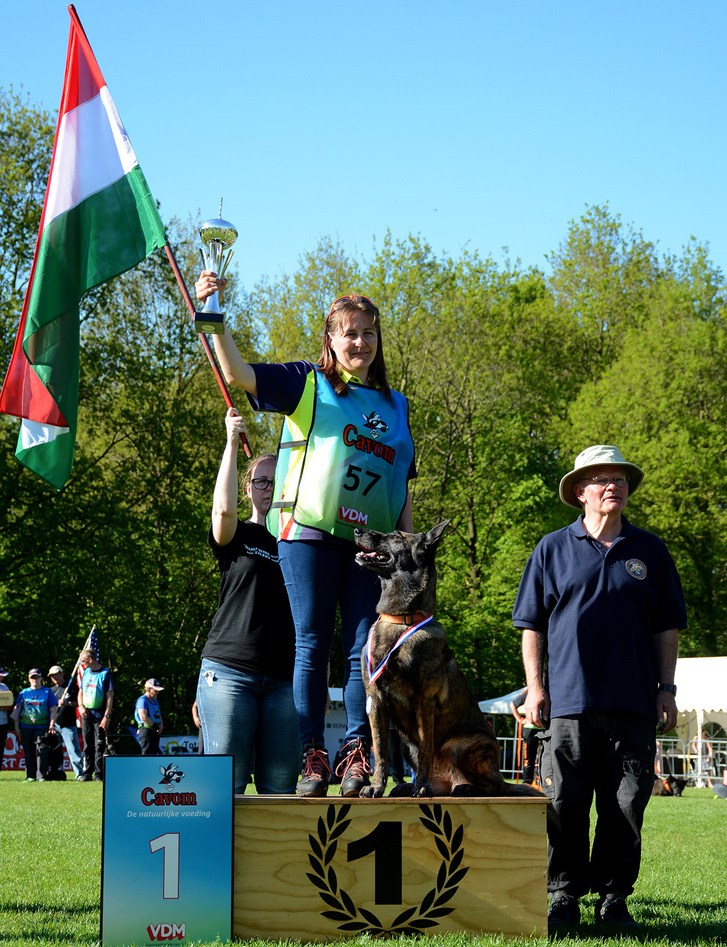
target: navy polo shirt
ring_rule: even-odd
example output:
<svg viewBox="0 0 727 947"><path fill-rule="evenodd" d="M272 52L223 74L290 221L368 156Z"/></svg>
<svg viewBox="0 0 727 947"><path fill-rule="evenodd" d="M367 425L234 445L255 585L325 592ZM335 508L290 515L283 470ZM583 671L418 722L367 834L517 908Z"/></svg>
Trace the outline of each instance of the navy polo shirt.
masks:
<svg viewBox="0 0 727 947"><path fill-rule="evenodd" d="M590 711L629 710L656 719L655 699L658 682L658 668L654 636L671 628L686 628L686 606L677 570L665 544L656 536L630 524L624 516L621 535L607 549L587 534L581 517L571 525L545 536L529 558L521 580L513 612L514 627L531 629L547 637L546 685L551 699L552 718Z"/></svg>

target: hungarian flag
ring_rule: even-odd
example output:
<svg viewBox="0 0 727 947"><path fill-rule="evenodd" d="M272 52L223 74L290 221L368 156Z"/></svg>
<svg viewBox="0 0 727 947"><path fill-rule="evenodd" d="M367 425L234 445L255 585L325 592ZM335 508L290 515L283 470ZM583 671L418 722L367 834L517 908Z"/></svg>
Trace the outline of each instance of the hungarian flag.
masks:
<svg viewBox="0 0 727 947"><path fill-rule="evenodd" d="M85 292L130 269L167 242L164 227L128 137L73 6L69 7L71 22L64 81L50 173L33 262L11 361L0 394L0 412L23 418L15 458L60 491L69 479L73 463L77 425L80 334L79 303Z"/></svg>

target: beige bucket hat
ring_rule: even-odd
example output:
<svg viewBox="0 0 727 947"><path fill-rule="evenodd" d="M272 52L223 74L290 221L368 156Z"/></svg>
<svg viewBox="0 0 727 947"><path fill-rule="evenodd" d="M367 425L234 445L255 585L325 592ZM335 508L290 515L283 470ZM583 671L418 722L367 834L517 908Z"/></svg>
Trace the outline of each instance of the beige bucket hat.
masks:
<svg viewBox="0 0 727 947"><path fill-rule="evenodd" d="M573 470L564 476L560 482L559 491L560 499L566 504L580 511L582 507L575 494L574 486L581 479L588 468L612 465L622 467L627 471L629 476L628 495L632 495L640 485L644 477L644 471L635 464L625 461L622 454L617 447L610 445L594 445L585 449L575 458Z"/></svg>

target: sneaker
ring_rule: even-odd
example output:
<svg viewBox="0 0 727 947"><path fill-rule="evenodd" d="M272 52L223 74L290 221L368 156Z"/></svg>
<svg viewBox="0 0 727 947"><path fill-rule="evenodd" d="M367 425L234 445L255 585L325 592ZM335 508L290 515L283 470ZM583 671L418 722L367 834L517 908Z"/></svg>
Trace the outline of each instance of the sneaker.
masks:
<svg viewBox="0 0 727 947"><path fill-rule="evenodd" d="M345 797L359 796L362 787L370 785L369 776L373 771L370 765L370 746L360 738L356 738L341 747L340 752L341 761L336 769L336 774L341 777L341 795Z"/></svg>
<svg viewBox="0 0 727 947"><path fill-rule="evenodd" d="M331 770L328 759L328 754L325 748L321 746L306 745L304 749L302 774L296 788L296 793L301 796L312 797L326 796L328 787L328 780Z"/></svg>
<svg viewBox="0 0 727 947"><path fill-rule="evenodd" d="M640 926L631 915L627 907L625 898L618 894L609 894L604 897L600 898L595 907L594 912L596 922L608 924L626 931L639 931Z"/></svg>
<svg viewBox="0 0 727 947"><path fill-rule="evenodd" d="M551 934L556 933L566 928L575 926L580 923L580 907L577 898L566 894L557 893L552 896L548 916L548 929Z"/></svg>
<svg viewBox="0 0 727 947"><path fill-rule="evenodd" d="M37 780L33 777L26 777L26 778L23 782L27 783L34 782Z"/></svg>
<svg viewBox="0 0 727 947"><path fill-rule="evenodd" d="M36 781L41 782L47 781L46 780L46 778L42 776L38 776Z"/></svg>

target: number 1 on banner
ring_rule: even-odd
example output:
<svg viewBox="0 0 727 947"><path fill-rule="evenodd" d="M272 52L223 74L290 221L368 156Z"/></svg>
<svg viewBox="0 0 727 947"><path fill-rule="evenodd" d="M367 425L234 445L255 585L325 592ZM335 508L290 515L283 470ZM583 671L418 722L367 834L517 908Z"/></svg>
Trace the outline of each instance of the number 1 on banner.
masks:
<svg viewBox="0 0 727 947"><path fill-rule="evenodd" d="M150 849L152 853L163 850L163 899L179 899L180 834L176 833L168 833L149 841Z"/></svg>

